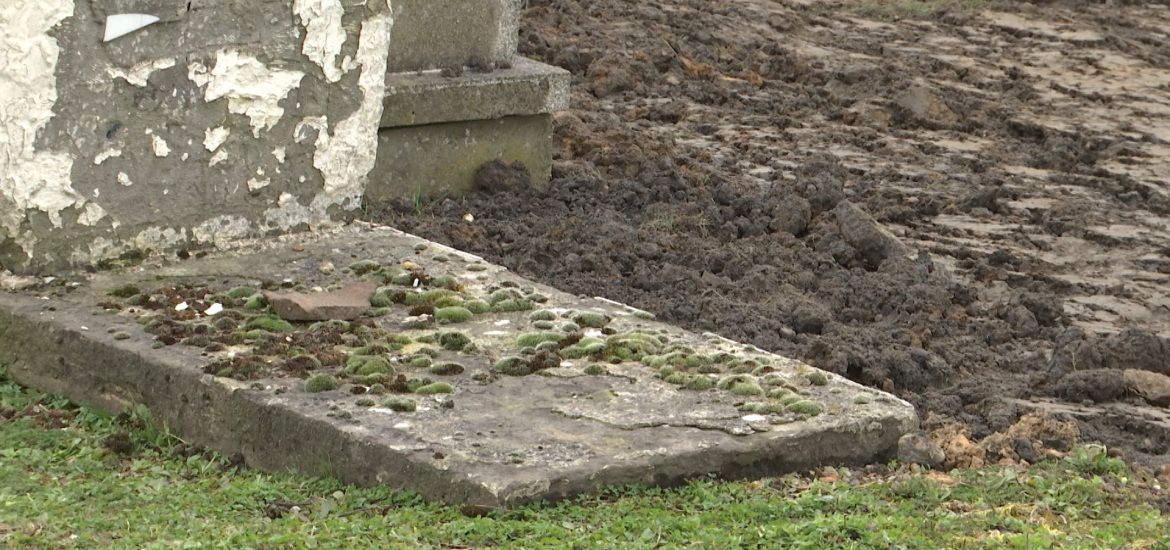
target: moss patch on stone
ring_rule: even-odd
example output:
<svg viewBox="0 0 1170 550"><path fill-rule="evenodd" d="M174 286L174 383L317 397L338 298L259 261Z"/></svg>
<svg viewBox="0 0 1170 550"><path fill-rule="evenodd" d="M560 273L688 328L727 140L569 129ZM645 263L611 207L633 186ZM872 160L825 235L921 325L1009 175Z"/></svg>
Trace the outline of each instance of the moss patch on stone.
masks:
<svg viewBox="0 0 1170 550"><path fill-rule="evenodd" d="M608 371L607 367L601 364L591 364L584 368L584 373L587 375L591 375L595 376L608 374Z"/></svg>
<svg viewBox="0 0 1170 550"><path fill-rule="evenodd" d="M397 373L387 358L381 356L361 355L354 355L347 360L346 367L346 372L357 375L366 376L376 374L383 374L392 375Z"/></svg>
<svg viewBox="0 0 1170 550"><path fill-rule="evenodd" d="M445 307L435 310L435 319L442 324L452 324L465 322L471 320L474 314L468 308L455 306L457 307Z"/></svg>
<svg viewBox="0 0 1170 550"><path fill-rule="evenodd" d="M819 371L813 371L806 374L806 378L812 385L817 386L826 386L829 382L828 376L823 372Z"/></svg>
<svg viewBox="0 0 1170 550"><path fill-rule="evenodd" d="M305 382L305 391L312 393L318 393L337 389L340 385L336 377L328 374L322 374L311 377Z"/></svg>
<svg viewBox="0 0 1170 550"><path fill-rule="evenodd" d="M261 330L276 333L290 332L294 328L292 324L274 315L260 315L249 320L244 326L244 330Z"/></svg>
<svg viewBox="0 0 1170 550"><path fill-rule="evenodd" d="M787 410L791 412L812 416L817 416L823 412L823 406L815 402L807 400L801 400L787 405Z"/></svg>
<svg viewBox="0 0 1170 550"><path fill-rule="evenodd" d="M547 310L538 310L529 315L529 321L553 321L557 318L556 314L551 311Z"/></svg>
<svg viewBox="0 0 1170 550"><path fill-rule="evenodd" d="M448 394L453 392L453 387L449 384L441 382L436 382L419 387L413 392L420 395Z"/></svg>
<svg viewBox="0 0 1170 550"><path fill-rule="evenodd" d="M494 371L511 376L526 376L532 374L532 370L529 366L528 360L518 357L506 357L496 362L493 368Z"/></svg>
<svg viewBox="0 0 1170 550"><path fill-rule="evenodd" d="M588 312L586 313L581 313L573 317L573 321L578 325L582 327L600 329L605 327L611 320L607 315L596 313Z"/></svg>
<svg viewBox="0 0 1170 550"><path fill-rule="evenodd" d="M558 344L566 338L564 334L549 332L534 332L522 334L517 337L517 345L522 348L525 347L536 347L545 342L550 342Z"/></svg>
<svg viewBox="0 0 1170 550"><path fill-rule="evenodd" d="M446 363L440 363L432 365L428 370L431 374L449 376L462 374L466 369L462 364L451 362Z"/></svg>
<svg viewBox="0 0 1170 550"><path fill-rule="evenodd" d="M409 398L396 396L387 399L383 401L382 405L387 408L399 412L415 412L417 409L417 404L415 400Z"/></svg>
<svg viewBox="0 0 1170 550"><path fill-rule="evenodd" d="M439 343L442 348L452 351L461 351L468 347L472 342L470 338L466 334L459 332L449 332L439 335Z"/></svg>

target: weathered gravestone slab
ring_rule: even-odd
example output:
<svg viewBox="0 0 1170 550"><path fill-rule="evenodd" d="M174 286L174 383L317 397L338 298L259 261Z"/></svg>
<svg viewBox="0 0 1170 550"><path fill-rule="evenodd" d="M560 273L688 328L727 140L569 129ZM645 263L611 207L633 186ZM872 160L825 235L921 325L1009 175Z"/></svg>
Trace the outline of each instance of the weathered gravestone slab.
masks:
<svg viewBox="0 0 1170 550"><path fill-rule="evenodd" d="M185 438L229 454L239 452L256 468L338 476L347 481L416 490L431 499L496 507L596 490L610 484L670 484L711 473L729 477L761 476L832 463L859 464L891 456L901 435L916 428L914 408L901 400L800 363L711 335L692 334L654 321L647 314L608 301L575 297L527 281L469 255L389 229L352 226L330 236L282 238L201 259L57 280L21 293L0 294L0 361L18 381L113 410L140 402ZM380 285L365 316L354 322L288 323L268 313L261 289L280 288L309 292L349 287L359 281Z"/></svg>

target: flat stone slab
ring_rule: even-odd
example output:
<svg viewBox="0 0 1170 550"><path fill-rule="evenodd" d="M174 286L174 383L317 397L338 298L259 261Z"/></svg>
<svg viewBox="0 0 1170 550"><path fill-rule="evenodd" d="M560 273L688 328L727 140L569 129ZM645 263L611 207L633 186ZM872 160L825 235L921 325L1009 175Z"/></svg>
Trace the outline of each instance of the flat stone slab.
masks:
<svg viewBox="0 0 1170 550"><path fill-rule="evenodd" d="M386 94L381 121L381 128L434 124L457 121L500 119L504 117L546 114L566 109L569 105L570 73L566 70L517 56L511 60L510 68L481 73L467 72L457 77L445 76L437 71L388 74L386 81Z"/></svg>
<svg viewBox="0 0 1170 550"><path fill-rule="evenodd" d="M890 457L901 435L916 428L918 419L909 403L797 362L709 334L693 334L652 320L650 315L606 300L572 296L526 280L470 255L387 228L356 224L330 234L286 236L202 258L57 278L33 289L0 293L0 360L15 380L113 411L138 402L186 439L228 454L241 452L251 467L335 476L357 484L384 484L446 502L505 507L540 499L558 499L616 484L668 485L711 473L730 478L771 475L826 464L859 464ZM288 324L266 311L260 290L326 291L369 280L381 285L366 316L355 323Z"/></svg>

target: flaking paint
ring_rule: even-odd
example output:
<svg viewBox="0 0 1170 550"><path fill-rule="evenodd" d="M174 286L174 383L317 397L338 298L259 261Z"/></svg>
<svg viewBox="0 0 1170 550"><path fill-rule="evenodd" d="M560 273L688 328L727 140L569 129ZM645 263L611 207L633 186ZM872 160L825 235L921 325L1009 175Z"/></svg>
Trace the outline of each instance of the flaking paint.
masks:
<svg viewBox="0 0 1170 550"><path fill-rule="evenodd" d="M6 0L0 3L0 21L19 22L5 27L5 32L0 34L0 159L4 164L4 173L0 175L0 227L30 255L37 237L22 228L31 211L43 212L54 227L61 227L63 211L85 207L88 200L72 187L70 175L73 161L68 154L38 148L36 144L39 135L53 116L53 107L57 100L56 69L60 51L57 41L48 32L74 13L73 0ZM89 209L85 221L96 223L95 217L103 212L98 209Z"/></svg>

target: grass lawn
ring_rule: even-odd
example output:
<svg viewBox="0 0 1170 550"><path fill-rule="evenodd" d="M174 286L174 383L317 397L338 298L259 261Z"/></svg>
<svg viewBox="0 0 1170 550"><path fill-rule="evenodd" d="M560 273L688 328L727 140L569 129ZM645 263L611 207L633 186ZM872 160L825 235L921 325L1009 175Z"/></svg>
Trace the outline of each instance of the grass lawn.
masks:
<svg viewBox="0 0 1170 550"><path fill-rule="evenodd" d="M471 548L494 547L539 548L903 548L1119 548L1168 548L1170 522L1145 501L1158 488L1152 480L1138 479L1121 462L1084 449L1026 470L996 467L945 474L901 468L883 474L825 470L818 477L794 475L754 482L697 481L676 489L621 488L563 503L487 513L428 503L415 496L382 489L355 488L333 480L268 474L233 466L220 456L188 450L181 442L145 421L141 412L115 418L8 382L0 371L0 548Z"/></svg>

